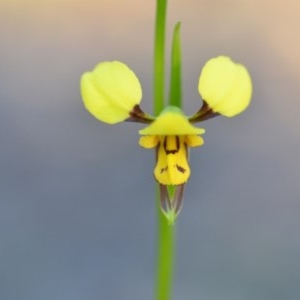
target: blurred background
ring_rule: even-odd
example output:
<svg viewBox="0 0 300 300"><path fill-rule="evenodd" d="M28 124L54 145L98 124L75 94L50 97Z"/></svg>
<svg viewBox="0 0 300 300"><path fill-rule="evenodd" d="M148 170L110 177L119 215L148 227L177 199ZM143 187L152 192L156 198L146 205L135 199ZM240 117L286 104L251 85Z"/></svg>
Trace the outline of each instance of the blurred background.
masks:
<svg viewBox="0 0 300 300"><path fill-rule="evenodd" d="M122 60L135 71L143 87L142 109L152 112L152 90L153 37L155 1L123 0L76 1L72 0L0 0L0 284L0 299L15 300L153 299L153 278L155 273L156 235L156 218L153 175L154 154L138 146L138 124L121 124L110 126L96 121L82 106L78 82L82 73L103 60ZM206 130L204 147L191 150L192 175L187 185L183 210L177 221L177 260L173 299L240 300L295 300L300 298L300 181L299 89L300 61L300 4L297 0L262 1L240 0L169 0L167 33L169 46L173 27L177 21L182 21L184 111L190 115L201 106L197 88L200 71L206 60L220 54L228 55L247 66L253 78L254 91L252 104L244 114L232 119L220 117L201 124Z"/></svg>

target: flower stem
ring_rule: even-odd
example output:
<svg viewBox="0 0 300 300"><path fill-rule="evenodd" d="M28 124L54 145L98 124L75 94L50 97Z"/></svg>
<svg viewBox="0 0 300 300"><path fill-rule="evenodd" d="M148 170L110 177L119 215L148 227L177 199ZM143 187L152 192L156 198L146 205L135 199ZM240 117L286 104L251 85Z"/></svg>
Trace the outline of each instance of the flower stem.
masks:
<svg viewBox="0 0 300 300"><path fill-rule="evenodd" d="M173 267L174 255L174 245L175 235L174 231L175 225L170 225L167 219L161 211L159 204L157 205L158 217L158 224L159 228L158 239L158 254L157 267L156 290L156 300L171 300L172 298Z"/></svg>
<svg viewBox="0 0 300 300"><path fill-rule="evenodd" d="M165 82L165 28L166 20L167 0L156 0L156 10L155 29L154 52L154 72L153 76L154 76L153 80L154 84L154 114L157 115L163 110L164 106L164 100L165 94L164 90Z"/></svg>
<svg viewBox="0 0 300 300"><path fill-rule="evenodd" d="M156 199L157 197L158 242L157 264L156 283L156 300L171 300L173 272L174 246L174 226L170 226L167 220L161 211L160 207L159 194L157 187ZM154 53L154 103L153 107L155 115L158 115L164 107L164 101L165 93L164 89L165 85L165 26L166 22L167 0L156 0L156 11L155 30Z"/></svg>

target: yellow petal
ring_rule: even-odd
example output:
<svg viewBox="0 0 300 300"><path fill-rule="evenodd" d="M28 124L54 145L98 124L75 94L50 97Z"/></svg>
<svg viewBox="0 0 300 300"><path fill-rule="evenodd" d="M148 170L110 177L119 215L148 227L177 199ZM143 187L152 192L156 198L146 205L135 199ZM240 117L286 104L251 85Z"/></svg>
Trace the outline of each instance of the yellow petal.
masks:
<svg viewBox="0 0 300 300"><path fill-rule="evenodd" d="M200 146L204 144L204 141L202 137L201 136L193 135L187 135L189 136L185 136L185 140L184 140L186 144L190 147L195 147Z"/></svg>
<svg viewBox="0 0 300 300"><path fill-rule="evenodd" d="M165 109L150 125L143 129L138 132L142 135L193 135L202 134L206 131L202 128L198 128L194 126L190 123L186 117L179 108L170 106Z"/></svg>
<svg viewBox="0 0 300 300"><path fill-rule="evenodd" d="M154 175L156 179L160 184L167 185L177 185L185 183L188 179L190 175L190 169L188 164L187 155L187 149L184 143L184 136L167 136L165 137L161 137L157 154L157 162L156 166L154 170Z"/></svg>
<svg viewBox="0 0 300 300"><path fill-rule="evenodd" d="M156 136L142 136L141 138L140 136L139 145L141 146L148 149L156 147L159 141L159 138Z"/></svg>
<svg viewBox="0 0 300 300"><path fill-rule="evenodd" d="M203 99L213 111L228 117L231 117L238 114L247 108L250 102L252 94L252 85L251 78L247 70L243 65L233 62L229 57L219 56L219 57L211 59L206 63L200 75L198 89L200 94Z"/></svg>
<svg viewBox="0 0 300 300"><path fill-rule="evenodd" d="M84 73L81 78L81 93L85 107L93 116L101 121L112 124L123 121L128 118L130 112L134 106L140 103L142 96L142 91L140 83L134 72L121 62L114 61L112 62L103 62L97 65L93 71Z"/></svg>

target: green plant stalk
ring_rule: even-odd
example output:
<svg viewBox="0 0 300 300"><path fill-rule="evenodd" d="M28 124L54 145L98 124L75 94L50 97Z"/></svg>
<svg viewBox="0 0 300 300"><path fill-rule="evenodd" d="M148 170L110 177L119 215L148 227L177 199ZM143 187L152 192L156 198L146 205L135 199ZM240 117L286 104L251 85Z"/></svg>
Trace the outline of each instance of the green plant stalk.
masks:
<svg viewBox="0 0 300 300"><path fill-rule="evenodd" d="M171 66L170 75L171 75L169 95L169 105L176 106L180 108L182 107L182 88L181 67L182 63L181 62L181 44L180 29L181 23L179 22L175 25L174 29L173 34L171 54Z"/></svg>
<svg viewBox="0 0 300 300"><path fill-rule="evenodd" d="M160 206L158 187L156 188L158 233L157 242L158 249L157 256L156 290L155 300L171 300L173 273L173 263L174 233L174 226L170 226L167 220L161 211ZM166 22L167 0L156 0L156 7L155 31L154 48L154 76L153 80L154 84L154 101L153 106L154 114L157 115L163 110L165 93L164 89L165 85L165 28Z"/></svg>
<svg viewBox="0 0 300 300"><path fill-rule="evenodd" d="M158 228L158 249L156 286L156 300L171 300L172 298L173 269L174 255L174 230L175 226L170 225L168 221L161 211L159 203L159 194L157 188L157 198Z"/></svg>
<svg viewBox="0 0 300 300"><path fill-rule="evenodd" d="M165 85L165 36L166 18L167 4L167 0L156 0L156 13L155 26L154 49L154 71L153 76L154 76L153 80L154 84L154 102L153 109L156 116L163 110L164 106L164 101L165 93L164 89Z"/></svg>

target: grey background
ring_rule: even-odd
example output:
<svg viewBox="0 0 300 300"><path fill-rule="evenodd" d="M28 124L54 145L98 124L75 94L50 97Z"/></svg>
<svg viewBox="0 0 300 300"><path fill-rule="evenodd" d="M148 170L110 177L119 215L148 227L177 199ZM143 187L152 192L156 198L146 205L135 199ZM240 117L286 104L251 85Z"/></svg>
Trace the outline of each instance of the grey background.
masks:
<svg viewBox="0 0 300 300"><path fill-rule="evenodd" d="M138 130L142 126L135 124L106 125L96 121L83 108L79 92L79 76L100 61L118 59L129 65L139 77L143 87L143 108L150 112L152 108L152 50L155 1L124 0L96 1L47 0L42 1L0 0L0 7L0 224L0 300L152 299L153 279L155 271L156 221L152 171L154 166L153 153L138 146ZM206 130L204 146L191 152L192 175L186 189L184 207L177 223L177 254L174 299L239 300L300 299L300 199L299 79L300 57L299 45L300 5L297 1L179 0L169 1L168 22L168 44L175 21L182 20L184 110L189 115L200 106L197 84L201 68L208 58L221 54L229 55L247 66L253 78L254 91L252 104L245 113L233 119L219 118L202 123Z"/></svg>

